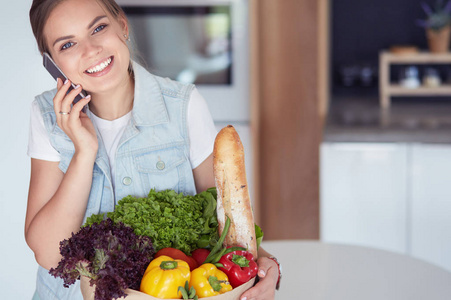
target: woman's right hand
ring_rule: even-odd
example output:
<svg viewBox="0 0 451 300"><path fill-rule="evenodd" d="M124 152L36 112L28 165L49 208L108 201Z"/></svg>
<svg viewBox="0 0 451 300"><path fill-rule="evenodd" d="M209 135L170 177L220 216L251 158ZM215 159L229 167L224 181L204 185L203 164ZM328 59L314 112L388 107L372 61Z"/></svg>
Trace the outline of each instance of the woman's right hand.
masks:
<svg viewBox="0 0 451 300"><path fill-rule="evenodd" d="M55 162L31 158L31 171L29 192L25 225L25 236L28 244L35 254L37 262L43 267L47 269L57 266L61 258L59 247L60 241L69 238L73 232L77 232L83 222L91 188L93 169L98 147L96 132L92 122L82 109L90 101L90 97L81 100L71 107L72 102L77 94L83 89L79 87L66 95L70 85L69 81L65 84L59 79L57 83L57 92L53 100L57 123L73 142L75 147L75 152L65 173L59 168L59 162ZM70 114L60 114L60 112L70 112Z"/></svg>
<svg viewBox="0 0 451 300"><path fill-rule="evenodd" d="M82 111L83 107L89 103L91 99L90 95L74 104L73 106L71 105L77 94L79 94L82 90L82 86L78 86L66 95L67 92L72 83L68 80L64 83L59 77L57 80L57 88L58 90L53 100L54 108L58 125L68 136L74 144L76 152L88 151L88 153L96 154L98 147L98 143L95 129L92 122L87 115L87 114ZM70 114L63 114L59 112L67 112Z"/></svg>

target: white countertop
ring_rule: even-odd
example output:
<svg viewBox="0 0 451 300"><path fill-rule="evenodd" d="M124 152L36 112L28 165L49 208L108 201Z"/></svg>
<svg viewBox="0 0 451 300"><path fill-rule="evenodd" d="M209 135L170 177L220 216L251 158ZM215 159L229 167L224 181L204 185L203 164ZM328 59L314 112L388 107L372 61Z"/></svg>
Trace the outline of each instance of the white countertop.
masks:
<svg viewBox="0 0 451 300"><path fill-rule="evenodd" d="M283 277L280 290L276 294L276 299L297 299L320 300L326 299L341 300L369 300L373 299L382 300L414 300L451 299L451 273L431 264L408 256L385 251L357 246L330 244L314 241L264 241L262 247L279 259L283 267Z"/></svg>

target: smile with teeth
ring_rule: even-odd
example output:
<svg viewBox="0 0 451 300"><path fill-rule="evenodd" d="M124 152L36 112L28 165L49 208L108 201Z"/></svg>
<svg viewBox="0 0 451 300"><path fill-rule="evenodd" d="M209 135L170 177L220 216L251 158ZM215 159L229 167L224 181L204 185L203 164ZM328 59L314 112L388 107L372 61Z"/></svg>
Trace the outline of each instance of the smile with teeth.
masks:
<svg viewBox="0 0 451 300"><path fill-rule="evenodd" d="M93 67L86 70L86 72L91 74L99 72L105 69L111 63L112 59L111 57L109 58L103 62Z"/></svg>

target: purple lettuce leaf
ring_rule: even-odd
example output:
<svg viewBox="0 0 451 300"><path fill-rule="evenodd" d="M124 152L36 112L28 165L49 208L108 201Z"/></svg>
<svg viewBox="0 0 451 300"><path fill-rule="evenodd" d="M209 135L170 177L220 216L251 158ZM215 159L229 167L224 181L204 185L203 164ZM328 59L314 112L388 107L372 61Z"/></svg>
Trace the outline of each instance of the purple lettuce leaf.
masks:
<svg viewBox="0 0 451 300"><path fill-rule="evenodd" d="M83 228L68 239L60 242L60 251L62 258L57 267L49 271L52 276L63 278L65 288L72 284L83 275L89 277L91 285L96 285L95 294L95 300L116 299L126 295L124 290L128 288L139 289L140 282L147 266L152 259L155 252L150 238L136 235L133 229L119 222L115 224L110 218Z"/></svg>

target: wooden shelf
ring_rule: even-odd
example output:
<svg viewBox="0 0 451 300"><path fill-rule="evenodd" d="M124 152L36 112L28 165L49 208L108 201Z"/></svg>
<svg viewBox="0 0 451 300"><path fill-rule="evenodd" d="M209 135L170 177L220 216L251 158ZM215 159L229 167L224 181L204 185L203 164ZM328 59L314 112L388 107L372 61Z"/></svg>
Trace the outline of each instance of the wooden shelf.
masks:
<svg viewBox="0 0 451 300"><path fill-rule="evenodd" d="M421 86L417 88L407 88L400 85L393 85L393 84L387 87L388 93L392 96L404 96L402 95L409 96L446 96L451 95L451 85L442 85L438 87L429 87Z"/></svg>
<svg viewBox="0 0 451 300"><path fill-rule="evenodd" d="M428 52L421 52L414 54L395 54L388 52L381 52L381 59L388 63L393 64L408 64L412 63L419 64L436 64L451 63L451 52L447 53L442 53L436 54Z"/></svg>
<svg viewBox="0 0 451 300"><path fill-rule="evenodd" d="M431 87L421 86L417 88L406 88L399 85L390 83L390 66L398 64L451 64L451 53L443 53L437 54L426 52L422 52L414 54L394 54L386 51L380 52L379 63L379 82L380 104L383 109L388 109L391 104L391 96L451 96L451 85L442 85L438 87Z"/></svg>

